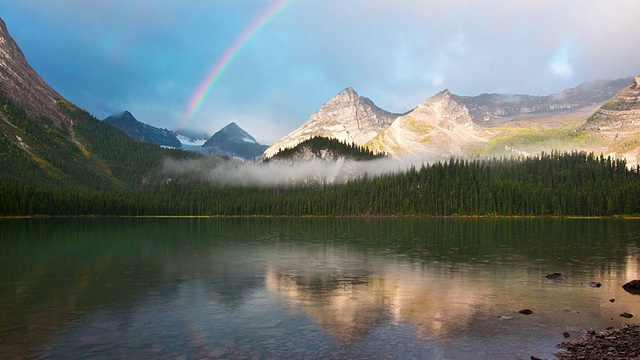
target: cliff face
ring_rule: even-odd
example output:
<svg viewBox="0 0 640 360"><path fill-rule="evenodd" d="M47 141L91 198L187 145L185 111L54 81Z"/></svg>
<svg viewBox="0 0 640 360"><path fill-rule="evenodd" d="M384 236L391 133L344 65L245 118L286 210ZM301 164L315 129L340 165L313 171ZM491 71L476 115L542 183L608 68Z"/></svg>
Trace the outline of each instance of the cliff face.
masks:
<svg viewBox="0 0 640 360"><path fill-rule="evenodd" d="M265 151L264 156L268 158L272 156L282 149L291 148L304 141L316 136L320 136L337 139L344 142L364 145L392 123L399 114L390 113L376 106L370 99L360 96L351 88L347 88L335 96L323 105L301 126L274 144Z"/></svg>
<svg viewBox="0 0 640 360"><path fill-rule="evenodd" d="M466 146L471 143L482 142L481 133L474 124L466 106L455 99L448 90L444 90L421 104L408 114L399 117L367 145L376 152L384 152L393 156L400 156L410 154L417 156L447 157L453 155L464 155Z"/></svg>
<svg viewBox="0 0 640 360"><path fill-rule="evenodd" d="M632 83L620 91L609 100L602 105L587 121L582 128L595 137L600 139L605 146L598 149L607 154L626 158L628 163L632 164L637 164L640 159L640 75L635 77Z"/></svg>
<svg viewBox="0 0 640 360"><path fill-rule="evenodd" d="M60 112L57 102L63 100L63 97L50 87L36 72L28 63L24 55L18 46L9 34L5 24L0 18L0 92L10 100L15 103L25 108L28 113L33 116L45 116L52 120L57 124L64 121L72 132L70 120Z"/></svg>
<svg viewBox="0 0 640 360"><path fill-rule="evenodd" d="M586 123L583 129L600 131L601 133L618 132L618 130L633 130L640 125L640 75L635 77L633 83L621 90L614 96L602 105Z"/></svg>
<svg viewBox="0 0 640 360"><path fill-rule="evenodd" d="M481 125L495 125L505 118L521 115L565 112L599 104L609 99L632 81L631 77L615 80L602 80L585 82L577 87L565 90L559 93L543 96L539 96L512 94L483 94L471 97L452 95L456 100L466 105L474 121Z"/></svg>

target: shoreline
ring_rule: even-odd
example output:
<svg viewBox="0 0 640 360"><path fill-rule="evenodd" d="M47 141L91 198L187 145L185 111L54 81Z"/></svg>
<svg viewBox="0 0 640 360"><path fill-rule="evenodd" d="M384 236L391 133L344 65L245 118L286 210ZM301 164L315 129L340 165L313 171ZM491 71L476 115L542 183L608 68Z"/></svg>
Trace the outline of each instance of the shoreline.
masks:
<svg viewBox="0 0 640 360"><path fill-rule="evenodd" d="M568 342L563 342L557 345L559 352L553 354L556 358L561 360L576 359L636 359L640 358L640 324L627 324L617 328L610 328L604 332L587 331L585 336L579 340ZM532 356L531 359L537 359Z"/></svg>
<svg viewBox="0 0 640 360"><path fill-rule="evenodd" d="M515 215L0 215L0 219L15 219L80 218L146 218L206 219L237 218L322 218L349 219L349 218L370 219L378 218L382 219L403 218L447 219L555 219L578 220L640 220L640 215L589 216L560 215L556 216L552 215L528 216Z"/></svg>

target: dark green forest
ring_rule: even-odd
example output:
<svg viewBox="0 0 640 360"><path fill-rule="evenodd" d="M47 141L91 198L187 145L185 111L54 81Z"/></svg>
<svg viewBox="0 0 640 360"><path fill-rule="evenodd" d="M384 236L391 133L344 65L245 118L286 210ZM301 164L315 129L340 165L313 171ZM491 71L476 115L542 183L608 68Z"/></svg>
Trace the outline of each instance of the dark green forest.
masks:
<svg viewBox="0 0 640 360"><path fill-rule="evenodd" d="M638 169L629 170L624 161L583 153L552 153L530 158L506 158L472 161L453 159L410 169L403 173L394 173L376 177L363 177L345 184L335 185L252 187L223 186L185 176L177 177L136 189L112 191L75 191L63 189L49 189L4 182L0 186L0 215L170 215L239 216L394 216L398 215L435 216L469 215L474 216L607 216L640 213L640 175Z"/></svg>
<svg viewBox="0 0 640 360"><path fill-rule="evenodd" d="M72 124L73 134L64 122L56 122L44 116L33 116L0 93L0 128L5 136L0 136L0 183L17 183L42 188L59 188L69 190L85 191L122 190L138 188L151 181L161 170L164 159L169 158L181 159L197 157L197 154L176 150L164 149L154 144L134 141L120 129L98 120L87 112L63 100L57 101L60 112L65 115ZM25 143L24 148L20 148L8 136Z"/></svg>

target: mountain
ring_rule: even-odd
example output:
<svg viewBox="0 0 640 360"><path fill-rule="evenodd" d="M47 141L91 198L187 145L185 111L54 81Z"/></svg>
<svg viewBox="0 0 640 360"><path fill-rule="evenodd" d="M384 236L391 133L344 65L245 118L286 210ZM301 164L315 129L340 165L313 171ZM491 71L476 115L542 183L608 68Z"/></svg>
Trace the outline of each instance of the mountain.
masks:
<svg viewBox="0 0 640 360"><path fill-rule="evenodd" d="M483 94L476 96L462 96L452 95L454 99L466 105L475 123L487 126L495 125L515 116L531 114L554 113L571 111L590 106L598 105L614 96L618 91L626 86L631 82L633 78L623 78L616 80L601 80L585 82L574 88L568 89L558 93L545 96L538 96L515 94Z"/></svg>
<svg viewBox="0 0 640 360"><path fill-rule="evenodd" d="M252 160L261 156L268 146L259 144L253 137L234 122L232 122L217 132L208 140L202 145L209 153L219 155L234 157L248 160Z"/></svg>
<svg viewBox="0 0 640 360"><path fill-rule="evenodd" d="M264 154L268 159L281 150L294 147L301 142L316 136L334 138L347 143L354 143L361 146L373 139L379 132L386 128L400 115L388 112L378 107L368 98L360 96L350 87L342 91L320 107L305 123L267 149Z"/></svg>
<svg viewBox="0 0 640 360"><path fill-rule="evenodd" d="M116 127L122 130L134 140L154 143L161 146L177 148L181 148L181 143L173 132L166 129L159 128L140 122L128 111L124 111L124 112L107 117L103 121Z"/></svg>
<svg viewBox="0 0 640 360"><path fill-rule="evenodd" d="M137 188L160 176L164 158L182 158L195 155L182 154L182 151L169 151L152 144L135 142L120 130L100 121L66 100L46 83L28 63L21 50L8 33L5 23L0 18L0 182L27 186L84 190Z"/></svg>
<svg viewBox="0 0 640 360"><path fill-rule="evenodd" d="M322 136L362 145L375 152L383 152L395 157L410 155L424 157L440 157L478 155L496 156L507 155L529 155L553 150L564 151L588 151L611 153L621 153L606 148L611 141L587 132L581 128L600 105L629 83L631 78L590 81L556 94L541 96L502 94L483 94L476 96L458 96L445 90L424 102L410 112L403 114L393 114L377 108L369 99L358 96L352 88L347 88L326 103L303 125L277 142L265 152L266 158L315 136ZM633 140L629 139L617 147L631 147ZM627 153L627 159L633 165L636 161Z"/></svg>
<svg viewBox="0 0 640 360"><path fill-rule="evenodd" d="M587 120L582 129L595 137L607 146L600 148L604 153L614 155L627 157L628 162L637 164L640 159L640 75L638 75L624 88L607 101Z"/></svg>
<svg viewBox="0 0 640 360"><path fill-rule="evenodd" d="M466 144L483 141L481 132L473 122L467 107L456 99L448 90L444 90L419 105L412 111L395 119L391 125L376 136L367 146L376 152L384 152L390 155L401 155L411 154L422 157L427 156L461 156L466 154Z"/></svg>

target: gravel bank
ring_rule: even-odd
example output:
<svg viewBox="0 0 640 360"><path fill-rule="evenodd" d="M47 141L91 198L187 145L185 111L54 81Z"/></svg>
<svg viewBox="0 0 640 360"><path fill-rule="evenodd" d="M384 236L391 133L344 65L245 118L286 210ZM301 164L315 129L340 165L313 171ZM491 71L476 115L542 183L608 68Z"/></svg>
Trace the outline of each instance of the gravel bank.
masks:
<svg viewBox="0 0 640 360"><path fill-rule="evenodd" d="M626 325L622 328L609 330L601 333L590 331L584 339L573 342L563 342L557 346L564 351L555 354L558 359L640 359L640 325Z"/></svg>

